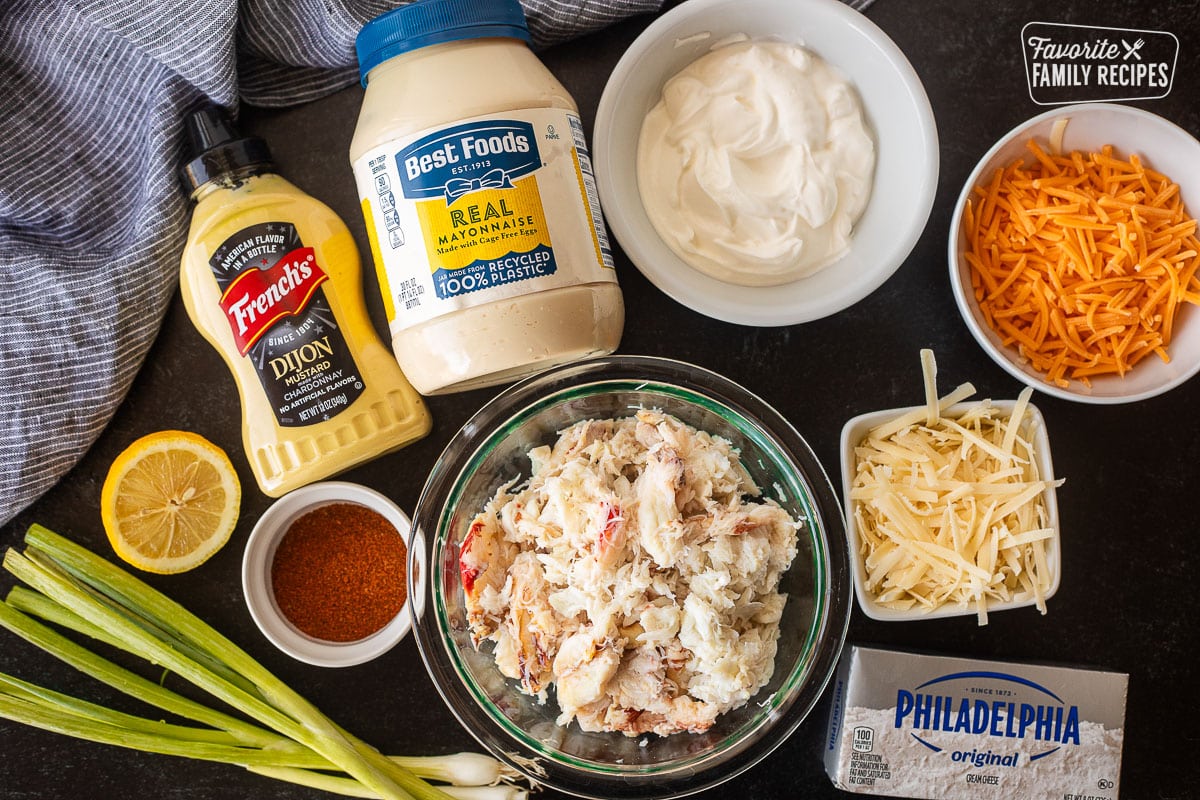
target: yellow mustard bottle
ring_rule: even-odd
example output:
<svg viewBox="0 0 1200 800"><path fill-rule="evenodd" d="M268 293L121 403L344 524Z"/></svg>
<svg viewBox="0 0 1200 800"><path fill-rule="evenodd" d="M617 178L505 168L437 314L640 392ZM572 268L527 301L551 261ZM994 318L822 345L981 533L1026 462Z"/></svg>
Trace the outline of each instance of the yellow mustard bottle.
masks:
<svg viewBox="0 0 1200 800"><path fill-rule="evenodd" d="M256 137L240 137L222 110L212 105L193 113L186 122L196 156L183 167L183 177L195 206L180 272L181 293L189 316L202 335L222 355L238 386L243 418L243 445L260 490L273 497L398 449L428 433L431 426L429 411L371 325L363 297L359 254L348 228L332 210L275 173L267 143Z"/></svg>

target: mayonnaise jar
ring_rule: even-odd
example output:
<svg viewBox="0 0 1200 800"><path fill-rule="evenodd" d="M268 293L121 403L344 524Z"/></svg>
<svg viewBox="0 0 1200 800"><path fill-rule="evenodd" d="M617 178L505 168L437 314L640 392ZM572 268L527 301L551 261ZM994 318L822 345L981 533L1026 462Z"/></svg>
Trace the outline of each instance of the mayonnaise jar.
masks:
<svg viewBox="0 0 1200 800"><path fill-rule="evenodd" d="M615 351L623 329L624 307L601 214L577 106L566 90L528 48L529 32L518 0L421 0L373 19L358 36L357 51L366 90L350 153L397 359L412 384L425 395L497 385L564 362Z"/></svg>
<svg viewBox="0 0 1200 800"><path fill-rule="evenodd" d="M720 280L740 285L767 286L791 282L831 264L849 248L853 225L866 207L872 185L875 151L854 87L829 64L798 44L733 37L687 66L665 84L660 102L647 114L639 138L637 169L640 195L648 217L664 242L688 265Z"/></svg>

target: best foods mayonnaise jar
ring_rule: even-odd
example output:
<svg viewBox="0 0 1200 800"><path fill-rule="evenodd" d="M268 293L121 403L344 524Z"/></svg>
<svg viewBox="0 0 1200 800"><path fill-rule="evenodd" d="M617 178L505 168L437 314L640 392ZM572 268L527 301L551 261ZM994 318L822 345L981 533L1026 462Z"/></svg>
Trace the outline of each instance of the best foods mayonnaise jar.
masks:
<svg viewBox="0 0 1200 800"><path fill-rule="evenodd" d="M518 0L420 0L371 20L357 37L357 51L366 91L350 154L398 362L415 387L426 395L497 385L577 358L613 352L619 343L625 315L576 105L566 90L528 48L529 32Z"/></svg>

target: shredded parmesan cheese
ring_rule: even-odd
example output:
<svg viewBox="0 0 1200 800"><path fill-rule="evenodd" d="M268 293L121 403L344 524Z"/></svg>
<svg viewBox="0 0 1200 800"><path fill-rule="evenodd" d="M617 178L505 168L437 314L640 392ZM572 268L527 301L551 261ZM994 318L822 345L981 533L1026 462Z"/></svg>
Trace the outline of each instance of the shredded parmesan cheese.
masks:
<svg viewBox="0 0 1200 800"><path fill-rule="evenodd" d="M1050 152L1056 156L1062 154L1065 130L1069 122L1069 118L1060 118L1053 123L1049 138Z"/></svg>
<svg viewBox="0 0 1200 800"><path fill-rule="evenodd" d="M923 373L926 403L926 425L933 425L940 416L936 385L936 365L932 351L924 348L920 353Z"/></svg>
<svg viewBox="0 0 1200 800"><path fill-rule="evenodd" d="M988 325L1048 381L1066 389L1074 379L1088 387L1096 376L1125 374L1147 355L1154 354L1166 361L1176 315L1183 303L1200 304L1200 242L1197 238L1197 222L1186 212L1177 183L1144 165L1136 154L1119 160L1108 145L1098 153L1055 153L1056 141L1061 145L1061 130L1054 131L1049 154L1031 140L1032 164L1020 159L996 171L988 184L977 186L964 212L965 258L970 267L972 292Z"/></svg>
<svg viewBox="0 0 1200 800"><path fill-rule="evenodd" d="M1039 473L1028 410L1032 388L1025 388L1008 415L986 400L946 417L949 396L927 406L937 412L932 422L925 420L926 406L872 429L854 450L856 469L850 493L868 590L883 607L906 610L918 607L930 611L951 603L976 610L980 624L986 624L989 604L1033 600L1040 612L1046 613L1045 596L1053 581L1046 552L1055 534L1049 523L1044 492L1063 481L1045 479ZM926 387L934 385L934 363L931 351L921 351Z"/></svg>

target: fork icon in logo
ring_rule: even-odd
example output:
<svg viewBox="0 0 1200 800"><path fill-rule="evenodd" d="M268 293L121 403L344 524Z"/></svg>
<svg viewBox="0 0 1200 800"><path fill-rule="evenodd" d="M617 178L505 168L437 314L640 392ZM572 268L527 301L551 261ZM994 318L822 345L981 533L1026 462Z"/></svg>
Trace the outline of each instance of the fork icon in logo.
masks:
<svg viewBox="0 0 1200 800"><path fill-rule="evenodd" d="M1140 61L1143 59L1139 52L1145 43L1144 39L1138 38L1132 45L1121 38L1121 44L1124 48L1125 52L1122 58L1127 61L1132 57Z"/></svg>

